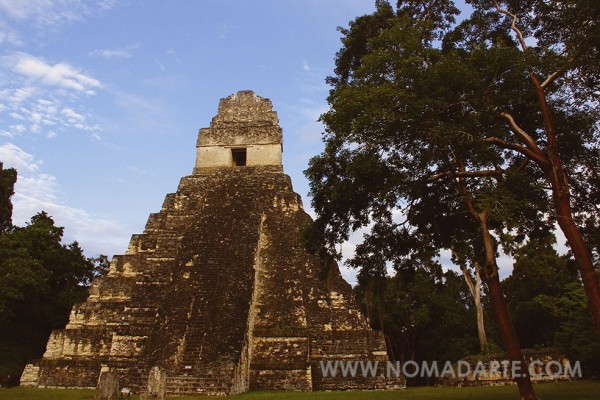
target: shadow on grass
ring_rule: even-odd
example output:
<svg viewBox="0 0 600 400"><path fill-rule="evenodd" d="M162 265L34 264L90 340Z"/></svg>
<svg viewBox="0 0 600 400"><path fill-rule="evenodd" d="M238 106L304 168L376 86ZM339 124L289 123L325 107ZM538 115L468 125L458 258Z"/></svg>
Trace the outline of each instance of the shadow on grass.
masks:
<svg viewBox="0 0 600 400"><path fill-rule="evenodd" d="M232 399L247 400L304 400L313 399L336 400L431 400L439 399L448 400L518 400L518 392L516 386L499 386L501 387L464 388L418 387L400 391L376 392L251 392L231 397ZM536 394L543 400L600 400L600 381L573 381L575 382L543 383L535 385ZM90 400L95 396L96 392L92 390L76 389L45 389L19 388L0 389L0 400ZM190 396L186 397L167 397L174 400L195 399L210 399L215 400L215 397L197 396ZM132 396L130 400L138 400L139 396Z"/></svg>

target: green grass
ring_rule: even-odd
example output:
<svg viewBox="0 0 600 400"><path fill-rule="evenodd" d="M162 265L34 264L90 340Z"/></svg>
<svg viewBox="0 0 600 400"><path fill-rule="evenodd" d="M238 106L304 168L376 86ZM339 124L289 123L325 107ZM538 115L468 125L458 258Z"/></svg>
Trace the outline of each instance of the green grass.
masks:
<svg viewBox="0 0 600 400"><path fill-rule="evenodd" d="M252 392L230 398L239 400L304 400L313 399L336 400L417 400L442 399L447 400L518 400L518 392L516 386L500 386L502 387L468 388L447 388L425 387L410 388L402 391L376 392ZM576 382L544 383L535 385L536 394L543 400L600 400L600 381L574 381ZM0 400L91 400L95 394L93 390L12 388L13 389L0 389ZM214 400L219 398L195 396L197 397L171 397L168 399L210 399ZM132 396L132 400L137 400L138 396Z"/></svg>

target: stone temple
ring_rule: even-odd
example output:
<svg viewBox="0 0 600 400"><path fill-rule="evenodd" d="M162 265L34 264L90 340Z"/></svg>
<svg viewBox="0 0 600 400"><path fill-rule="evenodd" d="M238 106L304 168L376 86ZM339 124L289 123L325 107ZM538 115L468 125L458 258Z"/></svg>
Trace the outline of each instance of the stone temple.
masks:
<svg viewBox="0 0 600 400"><path fill-rule="evenodd" d="M327 282L320 279L323 262L318 256L307 253L300 236L301 227L311 221L282 166L282 131L270 100L259 97L251 91L241 91L222 100L209 128L200 129L197 144L197 161L192 175L182 178L176 193L167 195L160 212L151 214L142 234L133 235L126 254L113 257L108 275L94 281L87 302L74 306L67 327L52 333L42 359L27 366L21 381L22 385L45 387L95 387L102 367L114 368L118 372L121 386L137 392L144 388L150 370L157 365L167 373L167 394L234 394L250 390L372 390L401 387L404 379L383 377L388 359L383 334L372 330L354 302L351 288L339 273ZM379 367L375 376L343 377L339 370L335 377L323 373L321 365L328 361L378 361Z"/></svg>

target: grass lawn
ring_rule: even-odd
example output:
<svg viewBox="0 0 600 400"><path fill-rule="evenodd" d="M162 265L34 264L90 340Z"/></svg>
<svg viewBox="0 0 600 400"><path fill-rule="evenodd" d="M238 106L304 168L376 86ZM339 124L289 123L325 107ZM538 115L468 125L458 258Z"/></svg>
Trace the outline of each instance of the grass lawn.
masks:
<svg viewBox="0 0 600 400"><path fill-rule="evenodd" d="M425 387L410 388L402 391L384 392L254 392L229 397L233 399L246 400L304 400L313 399L336 400L417 400L435 399L454 400L513 400L518 399L518 392L516 386L503 386L501 387L469 388L447 388ZM574 381L576 382L544 383L535 385L536 394L543 400L600 400L600 381ZM93 390L62 389L42 389L18 388L0 389L0 400L90 400L95 394ZM214 397L171 397L168 399L219 399ZM138 396L133 396L132 400L137 400Z"/></svg>

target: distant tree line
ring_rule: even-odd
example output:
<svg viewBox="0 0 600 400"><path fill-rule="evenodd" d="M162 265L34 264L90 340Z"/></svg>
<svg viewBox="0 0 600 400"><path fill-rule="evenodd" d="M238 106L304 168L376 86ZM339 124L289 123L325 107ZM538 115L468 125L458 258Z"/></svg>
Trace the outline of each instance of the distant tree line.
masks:
<svg viewBox="0 0 600 400"><path fill-rule="evenodd" d="M473 297L463 277L453 270L444 270L440 264L433 262L427 267L400 270L394 276L376 280L359 276L358 285L354 288L357 300L374 329L384 331L390 360L404 362L410 360L420 363L424 361L455 362L469 355L482 354L476 324L476 309ZM529 242L517 251L515 264L511 275L504 279L501 284L519 341L523 347L535 349L554 348L581 362L583 375L588 378L600 376L600 344L595 338L593 323L590 318L585 293L579 279L576 265L569 256L560 256L553 247L553 237L549 236L545 241ZM489 301L483 292L483 310L488 342L487 353L502 353L502 343ZM435 384L435 379L409 378L409 385Z"/></svg>
<svg viewBox="0 0 600 400"><path fill-rule="evenodd" d="M18 384L22 370L28 361L39 358L43 355L51 330L64 327L68 321L69 314L73 304L83 301L87 298L89 285L94 277L107 271L108 262L107 257L87 258L77 242L62 244L64 229L55 225L53 219L43 211L33 216L27 226L21 227L12 225L12 197L18 173L13 169L5 169L0 161L0 378L1 387Z"/></svg>

